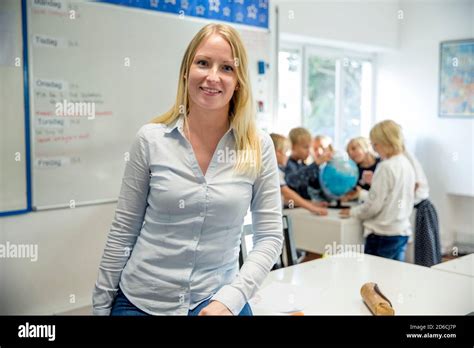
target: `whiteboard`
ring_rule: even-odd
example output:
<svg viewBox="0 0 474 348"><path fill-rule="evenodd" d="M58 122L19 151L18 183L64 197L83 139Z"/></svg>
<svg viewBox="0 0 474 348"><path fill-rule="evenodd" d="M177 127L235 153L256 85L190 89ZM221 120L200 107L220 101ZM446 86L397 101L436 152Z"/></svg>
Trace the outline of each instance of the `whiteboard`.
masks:
<svg viewBox="0 0 474 348"><path fill-rule="evenodd" d="M118 198L127 153L138 129L154 117L168 110L175 99L180 62L189 41L206 22L195 19L182 19L173 15L94 2L74 1L49 2L28 0L28 32L32 141L33 209L44 209L113 201ZM259 81L257 60L269 61L270 43L268 31L241 27L240 31L248 49L252 84L259 86L254 92L256 98L265 100L266 105L270 106L271 93L268 86ZM71 108L63 101L79 103L93 103L81 110ZM57 102L65 106L65 110L57 109ZM90 116L92 108L95 104L95 117ZM69 109L61 117L56 114ZM69 18L72 10L75 18Z"/></svg>
<svg viewBox="0 0 474 348"><path fill-rule="evenodd" d="M24 97L22 29L21 12L21 2L14 0L0 1L0 127L0 215L4 215L27 210L27 166L28 160L26 152L25 135L25 112Z"/></svg>

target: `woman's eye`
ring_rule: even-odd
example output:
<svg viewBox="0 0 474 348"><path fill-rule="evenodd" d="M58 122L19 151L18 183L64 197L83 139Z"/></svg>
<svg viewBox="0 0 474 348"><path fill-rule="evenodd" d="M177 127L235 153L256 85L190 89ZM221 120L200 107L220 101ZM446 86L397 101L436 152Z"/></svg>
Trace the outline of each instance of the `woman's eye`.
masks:
<svg viewBox="0 0 474 348"><path fill-rule="evenodd" d="M197 65L204 66L208 65L206 64L208 63L204 60L199 60L198 62L197 60Z"/></svg>
<svg viewBox="0 0 474 348"><path fill-rule="evenodd" d="M226 65L223 67L224 71L231 72L235 69L233 67L229 65Z"/></svg>

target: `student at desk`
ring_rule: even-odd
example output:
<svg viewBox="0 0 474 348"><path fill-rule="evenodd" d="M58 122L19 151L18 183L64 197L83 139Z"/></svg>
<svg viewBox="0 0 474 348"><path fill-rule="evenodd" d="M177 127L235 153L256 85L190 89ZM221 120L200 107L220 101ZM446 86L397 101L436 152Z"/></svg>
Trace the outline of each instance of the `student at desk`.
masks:
<svg viewBox="0 0 474 348"><path fill-rule="evenodd" d="M380 158L376 156L368 139L364 137L357 137L350 140L346 149L349 156L357 165L359 172L359 176L356 188L344 196L340 201L346 201L353 200L358 198L362 201L366 199L369 188L370 189L372 177L375 170L380 161Z"/></svg>
<svg viewBox="0 0 474 348"><path fill-rule="evenodd" d="M405 149L400 126L393 121L387 120L374 125L370 133L370 138L375 150L383 160L378 166L373 177L367 200L359 206L349 209L341 209L340 216L352 216L361 219L364 225L365 247L365 253L397 260L403 261L408 238L411 234L411 228L409 219L413 209L415 192L415 172L410 162L404 154Z"/></svg>
<svg viewBox="0 0 474 348"><path fill-rule="evenodd" d="M315 154L314 162L307 166L305 160L309 157L310 153L311 141L312 141L310 132L306 129L302 127L297 127L290 131L289 136L291 143L291 154L285 169L285 180L289 187L298 193L302 198L323 202L326 200L319 184L319 165L326 162L332 158L332 151L327 151L317 156Z"/></svg>
<svg viewBox="0 0 474 348"><path fill-rule="evenodd" d="M292 205L304 208L318 215L327 215L328 213L327 208L319 203L308 200L302 197L288 186L285 180L284 168L285 168L288 161L288 153L290 149L290 144L287 138L282 135L272 133L270 136L274 144L277 161L279 169L280 179L280 188L282 195L282 200L286 206L288 204L292 209Z"/></svg>

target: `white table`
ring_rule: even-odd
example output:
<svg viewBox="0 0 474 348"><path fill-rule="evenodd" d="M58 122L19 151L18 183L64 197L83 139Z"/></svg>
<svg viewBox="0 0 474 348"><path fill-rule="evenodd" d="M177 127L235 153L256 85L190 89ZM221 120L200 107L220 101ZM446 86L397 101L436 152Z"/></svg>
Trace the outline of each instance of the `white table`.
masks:
<svg viewBox="0 0 474 348"><path fill-rule="evenodd" d="M432 268L443 271L468 276L474 278L474 254L471 254L464 256L432 266Z"/></svg>
<svg viewBox="0 0 474 348"><path fill-rule="evenodd" d="M337 253L332 249L339 247L361 248L364 243L362 222L355 218L339 218L339 209L328 209L329 213L327 216L318 216L302 208L296 208L294 209L284 209L283 214L288 215L291 219L296 247L300 249L321 254L326 254L329 247L332 254ZM362 252L364 249L356 249Z"/></svg>
<svg viewBox="0 0 474 348"><path fill-rule="evenodd" d="M270 273L259 291L250 301L254 315L282 314L282 307L300 310L306 315L370 315L370 312L363 302L360 293L361 286L367 282L376 282L380 289L391 301L397 315L464 315L474 311L474 279L464 276L434 269L364 254L351 255L343 254L328 257L277 270Z"/></svg>

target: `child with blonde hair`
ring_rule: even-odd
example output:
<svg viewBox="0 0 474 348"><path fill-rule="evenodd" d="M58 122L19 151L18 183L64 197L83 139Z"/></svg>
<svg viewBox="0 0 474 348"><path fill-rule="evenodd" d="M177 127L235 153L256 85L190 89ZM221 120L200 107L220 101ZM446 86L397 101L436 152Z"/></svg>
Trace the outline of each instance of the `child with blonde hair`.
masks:
<svg viewBox="0 0 474 348"><path fill-rule="evenodd" d="M282 135L272 133L270 136L274 144L279 171L280 181L280 188L283 202L291 207L296 206L304 208L318 215L328 215L327 208L318 205L314 202L303 198L295 191L288 186L285 180L285 176L284 171L288 161L288 153L290 150L291 145L288 139Z"/></svg>
<svg viewBox="0 0 474 348"><path fill-rule="evenodd" d="M358 198L365 199L367 191L370 189L371 181L376 168L380 161L373 150L369 140L366 138L361 136L351 139L348 143L346 149L349 156L356 164L359 170L359 176L356 188L344 196L340 201L346 201Z"/></svg>
<svg viewBox="0 0 474 348"><path fill-rule="evenodd" d="M415 191L415 172L410 162L404 154L405 150L401 127L392 120L386 120L375 124L370 133L370 139L374 149L380 156L382 160L375 171L367 199L364 203L354 208L341 210L340 215L357 217L363 221L365 241L365 253L402 261L404 260L408 238L411 234L411 228L409 219L413 210Z"/></svg>
<svg viewBox="0 0 474 348"><path fill-rule="evenodd" d="M308 130L302 127L298 127L291 130L289 134L289 138L291 142L291 154L285 169L285 179L289 187L298 193L302 197L306 199L313 199L319 201L323 201L324 199L319 182L319 165L331 159L332 153L326 153L319 157L315 157L315 161L309 165L306 165L305 160L309 157L312 140L312 136Z"/></svg>

